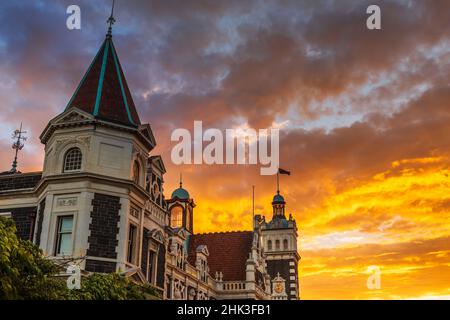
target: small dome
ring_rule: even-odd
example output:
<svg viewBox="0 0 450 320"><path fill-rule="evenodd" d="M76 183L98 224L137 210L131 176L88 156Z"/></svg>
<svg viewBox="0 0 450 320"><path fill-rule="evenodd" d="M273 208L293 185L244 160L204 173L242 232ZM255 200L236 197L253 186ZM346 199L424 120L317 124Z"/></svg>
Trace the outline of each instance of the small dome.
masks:
<svg viewBox="0 0 450 320"><path fill-rule="evenodd" d="M276 194L273 199L273 202L271 203L283 203L284 205L285 201L284 198L280 194Z"/></svg>
<svg viewBox="0 0 450 320"><path fill-rule="evenodd" d="M180 187L173 192L171 197L174 198L176 197L177 198L181 200L186 200L190 198L189 194L186 190L181 187Z"/></svg>

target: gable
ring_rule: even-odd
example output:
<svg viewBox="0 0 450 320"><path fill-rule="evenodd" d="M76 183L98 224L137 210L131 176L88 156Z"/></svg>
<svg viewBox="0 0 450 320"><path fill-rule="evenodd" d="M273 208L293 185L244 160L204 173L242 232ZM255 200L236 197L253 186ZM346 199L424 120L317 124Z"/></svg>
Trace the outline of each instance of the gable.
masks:
<svg viewBox="0 0 450 320"><path fill-rule="evenodd" d="M157 169L163 173L163 174L166 173L166 169L161 156L160 155L149 157L153 165L155 165Z"/></svg>

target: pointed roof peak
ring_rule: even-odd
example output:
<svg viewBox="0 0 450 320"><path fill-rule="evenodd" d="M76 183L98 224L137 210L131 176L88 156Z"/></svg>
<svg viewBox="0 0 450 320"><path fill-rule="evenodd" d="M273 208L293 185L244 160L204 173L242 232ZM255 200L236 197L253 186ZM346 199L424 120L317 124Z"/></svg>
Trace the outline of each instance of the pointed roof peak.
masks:
<svg viewBox="0 0 450 320"><path fill-rule="evenodd" d="M112 39L108 30L108 34L69 102L65 110L75 107L93 115L97 118L104 120L131 126L136 127L141 124L139 117L120 63Z"/></svg>
<svg viewBox="0 0 450 320"><path fill-rule="evenodd" d="M67 106L66 110L73 107L77 108L91 114L99 119L131 126L138 127L141 123L118 57L112 38L112 26L115 22L114 13L115 1L113 0L110 16L107 21L109 25L106 37L101 46L83 77Z"/></svg>

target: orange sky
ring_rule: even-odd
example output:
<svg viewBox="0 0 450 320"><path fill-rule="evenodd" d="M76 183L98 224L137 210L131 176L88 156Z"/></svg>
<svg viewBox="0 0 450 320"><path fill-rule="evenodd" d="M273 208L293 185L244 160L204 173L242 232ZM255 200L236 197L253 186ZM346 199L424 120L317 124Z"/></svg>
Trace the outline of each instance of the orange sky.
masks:
<svg viewBox="0 0 450 320"><path fill-rule="evenodd" d="M322 181L326 194L309 206L296 205L295 181L301 180L301 172L288 177L282 177L282 193L287 197L287 212L293 212L299 226L299 246L302 259L299 267L302 299L365 299L450 298L450 220L449 214L450 200L450 169L448 158L438 156L434 157L403 159L392 162L391 166L365 179L352 181L351 186L341 189L334 182ZM201 186L192 183L187 176L186 186L196 198L195 225L197 231L208 232L220 230L232 230L249 229L251 218L251 193L222 200L221 196L202 197ZM271 213L270 203L273 190L257 190L257 213ZM381 290L367 290L368 266L377 266L381 268Z"/></svg>
<svg viewBox="0 0 450 320"><path fill-rule="evenodd" d="M158 145L152 154L161 154L168 170L164 180L166 198L177 187L179 174L183 172L184 185L196 202L194 226L196 232L249 229L251 224L251 185L256 185L256 213L271 216L270 203L276 189L275 176L260 176L258 166L213 165L173 165L170 159L172 129L178 128L192 129L194 120L202 120L205 128L280 127L280 166L291 171L292 176L281 176L281 191L287 202L287 213L293 213L299 227L300 275L301 297L305 299L391 299L450 298L450 33L450 2L445 0L381 1L382 31L367 31L365 9L372 1L256 1L133 1L117 9L114 42L142 122L151 123ZM48 2L44 11L37 2L1 2L0 8L0 81L0 171L9 169L12 158L10 133L22 120L29 138L19 158L19 169L23 171L42 170L43 148L38 138L48 121L63 110L103 39L110 1L79 1L84 17L81 31L68 31L65 27L65 8L71 1ZM381 290L367 290L368 266L381 267Z"/></svg>

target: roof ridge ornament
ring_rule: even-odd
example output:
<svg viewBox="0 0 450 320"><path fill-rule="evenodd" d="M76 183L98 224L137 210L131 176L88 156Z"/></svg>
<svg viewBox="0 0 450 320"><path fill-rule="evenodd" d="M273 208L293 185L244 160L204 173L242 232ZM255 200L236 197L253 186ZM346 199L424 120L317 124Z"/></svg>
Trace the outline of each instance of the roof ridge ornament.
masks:
<svg viewBox="0 0 450 320"><path fill-rule="evenodd" d="M114 17L114 12L115 0L113 0L112 5L111 14L107 21L108 25L109 23L108 31L106 37L109 39L113 38L112 37L112 26L115 22L116 21Z"/></svg>
<svg viewBox="0 0 450 320"><path fill-rule="evenodd" d="M27 137L26 138L23 134L27 133L27 131L23 131L22 128L22 123L21 121L20 128L21 129L17 129L13 132L12 139L16 140L13 142L12 147L15 151L15 156L12 165L12 167L9 172L12 173L18 173L17 168L17 163L18 153L24 146L24 141L26 141Z"/></svg>

